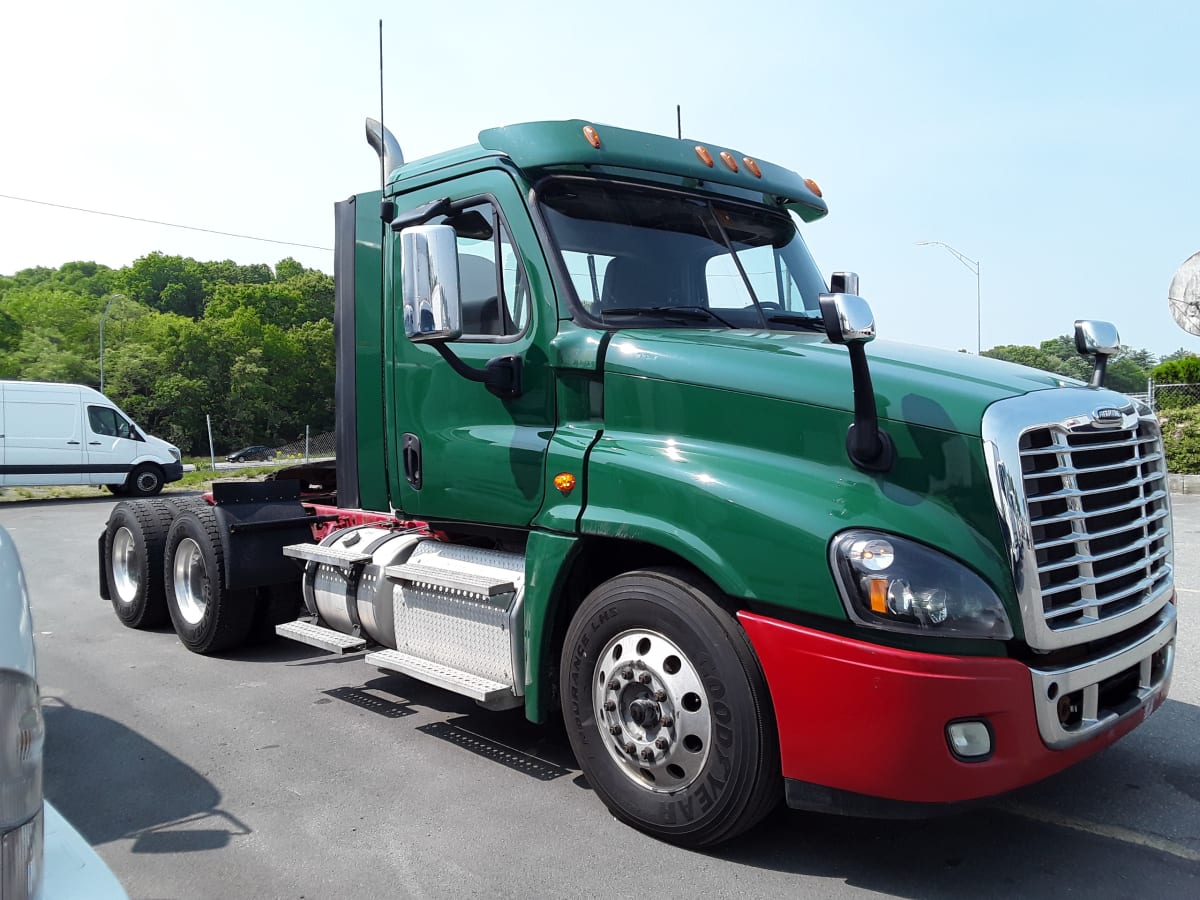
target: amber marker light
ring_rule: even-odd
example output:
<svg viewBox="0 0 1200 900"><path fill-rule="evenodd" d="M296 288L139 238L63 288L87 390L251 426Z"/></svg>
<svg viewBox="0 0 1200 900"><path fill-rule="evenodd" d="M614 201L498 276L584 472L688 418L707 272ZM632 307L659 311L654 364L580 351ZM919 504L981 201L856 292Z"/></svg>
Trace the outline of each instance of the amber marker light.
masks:
<svg viewBox="0 0 1200 900"><path fill-rule="evenodd" d="M590 125L586 125L582 130L585 137L593 148L599 149L601 145L600 137L595 129Z"/></svg>
<svg viewBox="0 0 1200 900"><path fill-rule="evenodd" d="M888 585L888 578L875 577L870 579L869 598L872 611L878 613L888 613L887 603Z"/></svg>
<svg viewBox="0 0 1200 900"><path fill-rule="evenodd" d="M756 177L761 178L762 174L760 167L754 159L747 157L743 157L743 163L750 172Z"/></svg>
<svg viewBox="0 0 1200 900"><path fill-rule="evenodd" d="M721 151L720 156L721 160L725 163L730 170L735 173L739 171L738 165L732 154L726 151Z"/></svg>
<svg viewBox="0 0 1200 900"><path fill-rule="evenodd" d="M812 178L805 178L804 183L818 198L823 197L823 194L818 184Z"/></svg>
<svg viewBox="0 0 1200 900"><path fill-rule="evenodd" d="M710 168L714 166L714 161L712 156L708 149L700 144L695 147L695 152L698 157L704 164Z"/></svg>
<svg viewBox="0 0 1200 900"><path fill-rule="evenodd" d="M555 488L565 495L570 493L576 485L576 477L570 473L564 472L556 475L553 480Z"/></svg>

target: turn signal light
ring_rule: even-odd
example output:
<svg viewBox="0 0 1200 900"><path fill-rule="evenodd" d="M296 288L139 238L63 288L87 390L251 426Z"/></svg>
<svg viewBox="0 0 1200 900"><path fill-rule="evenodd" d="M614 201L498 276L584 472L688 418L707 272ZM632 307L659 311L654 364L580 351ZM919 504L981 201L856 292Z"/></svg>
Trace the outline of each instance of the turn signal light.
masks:
<svg viewBox="0 0 1200 900"><path fill-rule="evenodd" d="M570 493L576 485L576 477L570 473L564 472L556 475L553 480L555 488L565 495Z"/></svg>

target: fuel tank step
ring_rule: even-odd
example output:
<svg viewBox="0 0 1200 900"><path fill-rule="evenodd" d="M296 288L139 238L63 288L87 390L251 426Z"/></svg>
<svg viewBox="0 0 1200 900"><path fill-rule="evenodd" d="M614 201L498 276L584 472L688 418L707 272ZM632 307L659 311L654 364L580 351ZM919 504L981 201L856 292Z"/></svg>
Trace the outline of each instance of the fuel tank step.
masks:
<svg viewBox="0 0 1200 900"><path fill-rule="evenodd" d="M323 546L307 543L283 546L283 555L289 557L337 567L348 571L371 560L371 555L366 553L334 546Z"/></svg>
<svg viewBox="0 0 1200 900"><path fill-rule="evenodd" d="M478 596L489 598L515 591L515 583L510 579L501 579L416 563L388 566L384 571L387 578L394 580L435 586Z"/></svg>
<svg viewBox="0 0 1200 900"><path fill-rule="evenodd" d="M384 650L366 654L364 660L371 665L400 673L468 697L484 704L494 704L507 700L515 700L511 687L479 676L394 650Z"/></svg>
<svg viewBox="0 0 1200 900"><path fill-rule="evenodd" d="M367 641L361 637L357 637L317 625L306 619L299 619L292 622L277 625L275 630L277 635L335 653L341 654L361 650L366 647Z"/></svg>

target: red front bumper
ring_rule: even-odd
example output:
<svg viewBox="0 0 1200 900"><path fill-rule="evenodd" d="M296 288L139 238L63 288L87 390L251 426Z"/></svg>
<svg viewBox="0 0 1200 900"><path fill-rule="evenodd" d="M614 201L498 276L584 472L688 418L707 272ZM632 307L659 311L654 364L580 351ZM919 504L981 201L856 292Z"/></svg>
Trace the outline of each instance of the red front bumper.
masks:
<svg viewBox="0 0 1200 900"><path fill-rule="evenodd" d="M779 732L783 774L786 778L878 798L917 803L953 803L990 796L1035 782L1103 749L1134 728L1165 699L1165 688L1143 707L1091 739L1060 751L1048 748L1039 735L1030 670L1018 660L928 654L889 648L832 635L747 612L737 614L757 653L771 691ZM946 724L957 719L983 719L989 723L994 740L992 756L977 762L964 762L952 754L946 739Z"/></svg>

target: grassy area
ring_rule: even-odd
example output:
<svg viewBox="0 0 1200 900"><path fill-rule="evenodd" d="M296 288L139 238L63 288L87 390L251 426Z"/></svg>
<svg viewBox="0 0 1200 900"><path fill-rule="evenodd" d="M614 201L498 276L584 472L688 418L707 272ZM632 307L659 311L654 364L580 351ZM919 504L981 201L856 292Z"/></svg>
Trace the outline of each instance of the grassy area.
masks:
<svg viewBox="0 0 1200 900"><path fill-rule="evenodd" d="M197 466L195 471L185 472L181 480L168 484L162 493L209 491L214 480L229 481L255 480L292 462L288 460L282 463L259 466L252 466L212 471L206 458L202 460L186 460ZM116 497L104 487L83 485L64 486L29 486L0 488L0 502L63 498ZM199 466L200 462L204 465L203 470Z"/></svg>

